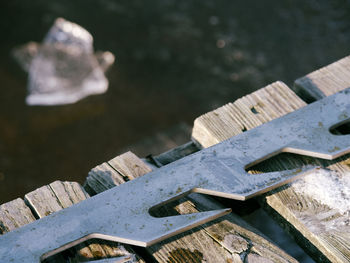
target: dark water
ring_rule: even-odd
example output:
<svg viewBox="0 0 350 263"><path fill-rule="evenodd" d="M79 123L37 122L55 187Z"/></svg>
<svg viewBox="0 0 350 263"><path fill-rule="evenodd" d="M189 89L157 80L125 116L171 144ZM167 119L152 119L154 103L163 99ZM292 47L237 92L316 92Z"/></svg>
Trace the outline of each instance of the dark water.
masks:
<svg viewBox="0 0 350 263"><path fill-rule="evenodd" d="M155 0L143 1L134 0L124 1L101 0L97 1L12 1L2 1L0 8L0 203L22 196L27 192L58 179L83 182L89 170L96 165L115 156L123 148L157 132L182 122L192 125L194 119L201 114L277 80L292 84L294 79L349 54L350 46L350 10L348 1L275 1L271 0L259 1L196 1ZM10 53L12 48L32 40L40 42L57 16L82 25L95 37L95 49L112 51L116 56L116 64L108 73L110 88L106 94L87 98L73 105L49 107L28 107L24 102L26 91L26 76L12 59Z"/></svg>

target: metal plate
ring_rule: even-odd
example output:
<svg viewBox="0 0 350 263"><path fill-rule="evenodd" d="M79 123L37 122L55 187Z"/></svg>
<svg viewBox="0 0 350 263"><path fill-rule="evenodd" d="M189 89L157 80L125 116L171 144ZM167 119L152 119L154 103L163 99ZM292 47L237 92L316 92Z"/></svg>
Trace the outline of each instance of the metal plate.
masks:
<svg viewBox="0 0 350 263"><path fill-rule="evenodd" d="M209 148L205 149L165 166L141 177L104 192L82 202L12 231L0 237L0 258L5 262L37 262L90 238L100 238L140 246L148 246L198 225L229 213L231 209L227 209L161 218L152 217L149 213L150 208L162 204L191 192L196 192L240 200L244 200L265 192L291 181L313 169L314 167L300 167L300 169L253 175L246 172L246 168L281 152L288 152L328 159L333 159L350 152L350 135L334 135L329 132L330 127L349 120L350 112L350 90L348 89L334 95L313 103L301 109L262 125Z"/></svg>

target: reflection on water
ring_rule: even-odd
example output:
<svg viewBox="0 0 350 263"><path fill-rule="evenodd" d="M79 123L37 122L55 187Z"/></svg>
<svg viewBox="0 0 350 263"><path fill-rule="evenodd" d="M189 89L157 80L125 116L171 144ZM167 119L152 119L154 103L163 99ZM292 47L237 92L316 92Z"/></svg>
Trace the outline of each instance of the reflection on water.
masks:
<svg viewBox="0 0 350 263"><path fill-rule="evenodd" d="M350 33L349 8L337 0L320 3L312 0L284 1L271 0L263 1L197 1L151 0L146 2L137 0L123 1L106 0L96 1L48 1L37 0L26 3L21 1L3 1L0 5L0 31L2 35L0 46L0 182L0 203L10 200L38 187L58 179L83 182L89 170L96 165L115 156L123 148L157 132L182 122L192 125L193 119L203 113L279 79L290 85L295 78L349 54ZM96 49L109 50L117 56L117 63L107 74L110 81L110 87L107 93L99 96L89 97L73 105L48 107L27 107L24 102L26 94L26 77L10 56L12 48L31 40L39 42L57 17L63 17L84 27L94 36Z"/></svg>

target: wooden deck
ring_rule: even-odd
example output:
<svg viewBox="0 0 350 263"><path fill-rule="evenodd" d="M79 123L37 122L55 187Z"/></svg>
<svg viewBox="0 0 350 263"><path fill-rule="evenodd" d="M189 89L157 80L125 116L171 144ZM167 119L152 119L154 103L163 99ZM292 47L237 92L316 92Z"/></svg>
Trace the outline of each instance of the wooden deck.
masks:
<svg viewBox="0 0 350 263"><path fill-rule="evenodd" d="M233 206L234 212L226 216L144 249L116 243L98 240L90 240L47 260L47 262L78 262L123 255L129 256L128 262L299 262L276 245L259 231L242 219L239 209L253 209L257 203L296 240L299 245L317 262L350 262L350 211L343 213L297 190L293 183L268 193L244 205L231 201L225 201L198 194L192 194L157 210L155 214L160 216L182 214ZM201 149L210 146L305 106L309 102L325 97L350 86L350 56L307 75L295 81L293 90L280 81L271 84L253 93L199 117L195 120L191 138L188 143L154 157L152 161L141 159L131 152L127 152L93 168L89 173L83 187L75 182L65 182L57 181L26 194L24 199L19 198L0 206L0 235L65 208L101 192L143 175L162 165L169 163ZM334 171L331 175L337 181L349 175L350 155L331 161L327 161L290 154L281 154L251 168L252 173L289 169L299 167L305 164L317 164Z"/></svg>

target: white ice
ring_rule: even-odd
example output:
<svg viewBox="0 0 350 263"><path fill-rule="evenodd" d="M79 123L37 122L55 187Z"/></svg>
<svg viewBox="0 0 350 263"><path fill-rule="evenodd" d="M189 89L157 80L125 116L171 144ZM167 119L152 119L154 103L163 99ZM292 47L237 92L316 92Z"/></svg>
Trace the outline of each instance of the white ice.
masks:
<svg viewBox="0 0 350 263"><path fill-rule="evenodd" d="M323 169L321 169L313 173L309 174L294 182L291 185L296 192L304 194L309 196L323 205L327 205L330 209L334 209L338 211L342 214L350 213L350 172L341 175L337 172Z"/></svg>

